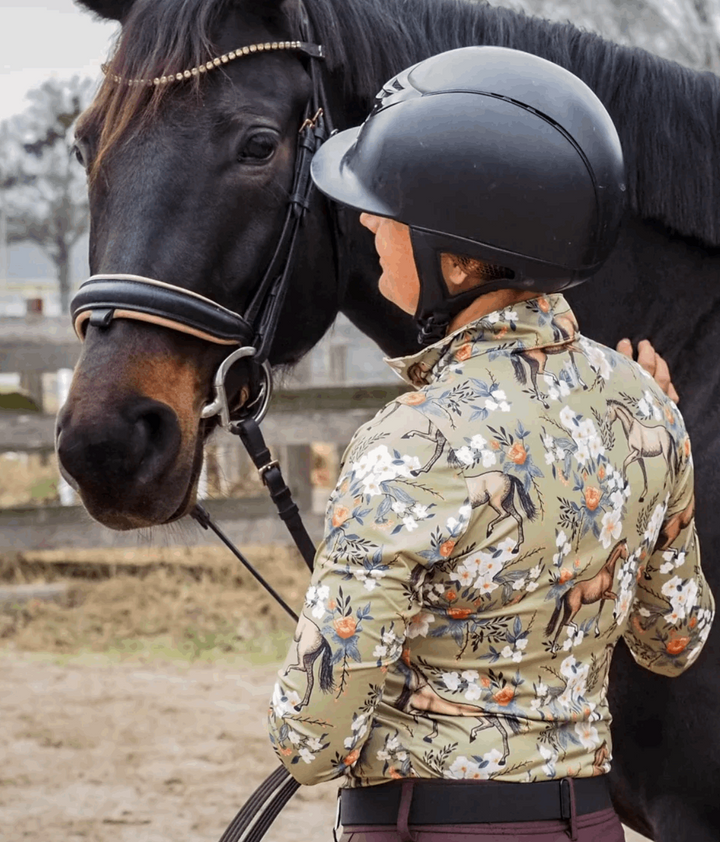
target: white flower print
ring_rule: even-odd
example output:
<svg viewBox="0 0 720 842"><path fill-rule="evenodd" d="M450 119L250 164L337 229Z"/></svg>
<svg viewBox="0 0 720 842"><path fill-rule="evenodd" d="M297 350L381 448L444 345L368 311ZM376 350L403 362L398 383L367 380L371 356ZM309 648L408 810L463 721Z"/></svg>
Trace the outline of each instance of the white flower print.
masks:
<svg viewBox="0 0 720 842"><path fill-rule="evenodd" d="M326 611L325 601L328 597L330 592L328 586L317 586L311 585L308 589L305 599L305 606L311 609L312 616L318 619L322 618Z"/></svg>
<svg viewBox="0 0 720 842"><path fill-rule="evenodd" d="M589 365L603 380L608 381L611 375L611 366L604 352L598 347L583 337L579 342L584 352Z"/></svg>
<svg viewBox="0 0 720 842"><path fill-rule="evenodd" d="M456 691L459 687L461 683L461 678L459 674L455 672L451 672L449 673L443 673L441 677L443 682L449 691L453 692Z"/></svg>
<svg viewBox="0 0 720 842"><path fill-rule="evenodd" d="M656 543L661 529L667 505L667 497L665 502L656 506L644 532L644 537L651 547Z"/></svg>
<svg viewBox="0 0 720 842"><path fill-rule="evenodd" d="M278 718L282 718L287 715L291 715L296 713L296 706L300 704L301 698L297 692L293 691L289 691L286 693L281 689L280 685L277 681L274 686L271 704L274 715Z"/></svg>
<svg viewBox="0 0 720 842"><path fill-rule="evenodd" d="M307 747L303 747L299 749L299 755L303 761L307 764L311 763L316 757Z"/></svg>
<svg viewBox="0 0 720 842"><path fill-rule="evenodd" d="M597 729L590 722L578 722L575 726L575 733L582 746L586 749L594 749L600 742Z"/></svg>
<svg viewBox="0 0 720 842"><path fill-rule="evenodd" d="M472 449L468 446L464 446L455 451L456 456L460 462L467 466L471 466L475 460Z"/></svg>
<svg viewBox="0 0 720 842"><path fill-rule="evenodd" d="M430 612L421 612L413 616L407 627L406 636L411 639L421 636L427 636L430 629L430 624L435 621L435 615Z"/></svg>
<svg viewBox="0 0 720 842"><path fill-rule="evenodd" d="M408 531L408 532L412 532L414 529L418 528L418 524L414 517L407 516L403 520L403 524Z"/></svg>
<svg viewBox="0 0 720 842"><path fill-rule="evenodd" d="M600 534L600 540L604 548L609 548L612 542L619 539L622 529L622 522L621 511L617 509L604 513L602 520L602 526Z"/></svg>

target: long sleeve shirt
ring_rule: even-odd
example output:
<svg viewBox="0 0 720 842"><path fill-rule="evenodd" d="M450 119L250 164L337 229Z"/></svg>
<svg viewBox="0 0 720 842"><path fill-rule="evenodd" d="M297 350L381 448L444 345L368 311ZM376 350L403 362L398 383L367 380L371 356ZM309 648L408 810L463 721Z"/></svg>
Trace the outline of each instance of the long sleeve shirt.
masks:
<svg viewBox="0 0 720 842"><path fill-rule="evenodd" d="M697 657L709 633L715 603L702 573L694 520L693 466L689 439L677 408L637 364L583 337L564 298L557 295L532 299L480 319L412 357L388 361L417 390L400 396L357 432L344 457L341 475L327 507L325 532L294 640L272 696L269 723L272 746L295 778L305 784L341 777L345 786L368 786L407 776L528 781L607 773L611 758L610 717L605 693L614 645L622 635L638 663L667 677L679 674Z"/></svg>

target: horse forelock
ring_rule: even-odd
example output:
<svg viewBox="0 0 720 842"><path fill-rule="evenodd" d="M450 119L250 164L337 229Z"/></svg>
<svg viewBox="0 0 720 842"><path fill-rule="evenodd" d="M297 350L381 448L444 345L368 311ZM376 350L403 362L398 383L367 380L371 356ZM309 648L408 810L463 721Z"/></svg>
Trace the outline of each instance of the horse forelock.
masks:
<svg viewBox="0 0 720 842"><path fill-rule="evenodd" d="M120 32L108 64L105 78L93 102L80 118L78 125L79 133L93 126L98 129L99 139L89 175L91 179L97 174L101 163L118 143L126 137L131 127L139 132L156 118L162 104L169 94L177 96L178 90L198 92L203 77L197 76L177 86L169 85L148 86L114 81L113 75L125 80L151 80L183 71L212 59L216 54L212 41L212 32L231 4L231 0L163 0L156 2L135 3Z"/></svg>

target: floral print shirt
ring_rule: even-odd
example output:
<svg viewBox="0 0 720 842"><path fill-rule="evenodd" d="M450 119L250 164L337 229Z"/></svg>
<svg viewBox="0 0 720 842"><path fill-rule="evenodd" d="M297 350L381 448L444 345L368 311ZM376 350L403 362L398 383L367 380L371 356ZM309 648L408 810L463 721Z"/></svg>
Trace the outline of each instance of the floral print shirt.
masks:
<svg viewBox="0 0 720 842"><path fill-rule="evenodd" d="M272 746L294 777L306 785L340 777L346 786L368 786L407 776L524 781L603 774L609 770L611 746L606 689L613 648L622 635L638 663L666 677L680 674L697 657L709 633L715 603L702 574L694 521L693 467L689 440L679 411L638 364L582 336L563 296L535 298L481 318L414 356L388 362L417 390L398 397L358 431L345 454L341 476L328 504L325 532L296 633L271 699L269 723Z"/></svg>

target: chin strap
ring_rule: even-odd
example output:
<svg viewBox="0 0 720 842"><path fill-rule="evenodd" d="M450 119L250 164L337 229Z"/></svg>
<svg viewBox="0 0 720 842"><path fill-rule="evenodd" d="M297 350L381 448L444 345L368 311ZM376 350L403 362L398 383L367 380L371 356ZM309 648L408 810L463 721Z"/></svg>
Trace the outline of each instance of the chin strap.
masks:
<svg viewBox="0 0 720 842"><path fill-rule="evenodd" d="M454 295L450 293L443 273L441 259L443 253L473 256L475 251L475 259L487 261L487 257L477 254L478 243L456 239L456 243L450 243L447 235L410 227L410 235L417 272L420 280L419 301L414 317L418 330L418 343L423 346L435 343L446 335L451 320L482 295L502 289L512 288L522 290L533 289L536 285L520 271L511 275L480 282L477 286Z"/></svg>

